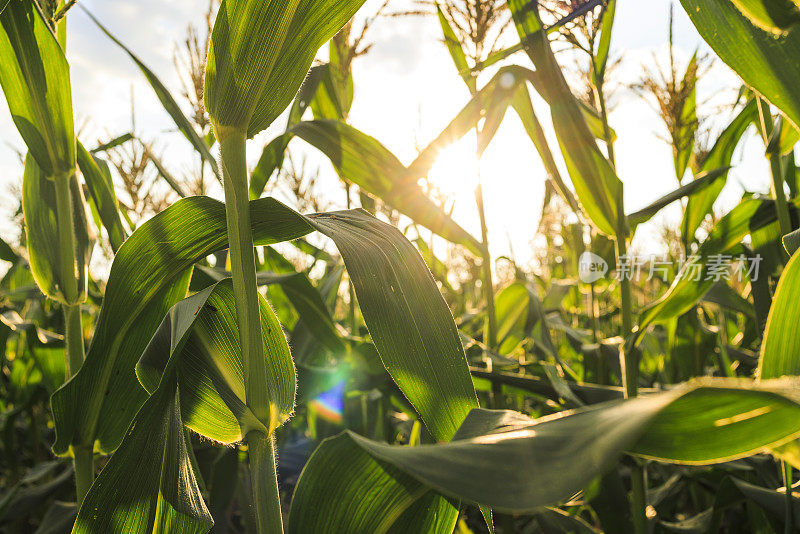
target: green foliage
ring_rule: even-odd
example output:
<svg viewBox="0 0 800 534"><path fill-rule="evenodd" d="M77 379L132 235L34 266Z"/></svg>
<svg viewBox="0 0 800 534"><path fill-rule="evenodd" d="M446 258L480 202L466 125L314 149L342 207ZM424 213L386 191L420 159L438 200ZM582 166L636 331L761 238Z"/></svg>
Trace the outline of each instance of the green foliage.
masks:
<svg viewBox="0 0 800 534"><path fill-rule="evenodd" d="M92 17L101 30L133 60L178 128L222 182L226 202L190 195L169 154L141 152L160 182L182 198L146 220L117 198L117 153L137 137L127 132L88 150L75 139L63 17L71 4L10 0L0 3L0 85L28 152L22 177L23 236L18 245L0 240L0 261L9 268L0 281L0 531L72 532L282 532L285 512L288 532L577 532L789 532L800 524L800 500L778 488L794 484L794 468L800 468L800 368L796 297L799 283L796 143L798 139L796 0L681 0L701 35L752 90L707 151L698 143L697 54L678 83L689 90L670 141L677 175L694 177L626 216L607 109L616 3L591 0L561 14L562 3L540 19L539 2L511 0L508 7L520 42L499 51L487 41L495 6L478 2L464 31L450 4L435 5L444 44L470 98L409 165L348 121L356 92L352 61L368 49L351 20L364 0L223 0L210 31L208 68L192 72L198 94L203 77L209 116L189 122L177 98L135 54ZM493 141L512 107L545 168L545 198L536 240L545 242L535 271L505 256L492 266L486 230L479 241L453 220L448 203L425 192L423 181L444 148L475 130L479 158ZM303 215L264 193L298 171L282 169L296 137L322 153L346 186L348 204L368 208ZM668 206L682 211L682 223L667 239L667 260L689 256L689 262L667 268L662 280L584 279L591 269L625 259L632 234ZM714 210L749 125L759 126L772 170L772 199L750 192L719 218ZM764 260L748 277L712 276L714 261L725 257ZM287 109L287 118L250 171L246 141L272 124ZM585 70L580 94L568 85L559 51L564 41ZM109 272L88 267L95 238L111 258ZM535 67L498 63L523 50ZM327 62L308 67L328 39ZM538 98L547 105L552 124L539 121ZM473 45L484 52L482 62L467 57ZM222 155L218 168L210 149L218 141ZM550 148L553 132L559 145L559 161ZM765 101L783 113L776 120ZM315 197L297 205L320 205Z"/></svg>
<svg viewBox="0 0 800 534"><path fill-rule="evenodd" d="M711 2L700 2L696 0L681 0L682 5L700 34L724 62L729 66L751 87L781 111L796 128L800 122L800 76L793 66L797 63L800 46L800 31L794 28L783 35L776 36L757 27L736 9L732 0L715 0ZM777 2L747 2L748 4L777 5Z"/></svg>
<svg viewBox="0 0 800 534"><path fill-rule="evenodd" d="M69 202L73 205L71 211L75 235L74 252L77 263L75 272L78 276L77 281L79 291L77 295L68 295L66 288L68 281L64 279L65 274L61 269L61 245L55 238L59 233L59 195L56 182L46 176L32 156L26 159L22 187L22 206L26 221L26 235L31 271L38 286L46 295L58 301L72 304L85 300L88 280L88 266L94 242L88 231L83 192L75 174L58 178L68 183Z"/></svg>
<svg viewBox="0 0 800 534"><path fill-rule="evenodd" d="M74 173L76 158L76 145L74 132L69 67L63 51L46 22L36 2L29 0L15 0L7 5L0 15L0 83L15 124L29 149L45 176L51 179L57 176Z"/></svg>
<svg viewBox="0 0 800 534"><path fill-rule="evenodd" d="M214 26L206 74L205 95L206 107L216 125L243 130L249 138L268 127L290 103L307 72L318 49L334 35L355 13L364 0L350 0L343 2L327 0L271 0L267 2L252 0L223 0Z"/></svg>

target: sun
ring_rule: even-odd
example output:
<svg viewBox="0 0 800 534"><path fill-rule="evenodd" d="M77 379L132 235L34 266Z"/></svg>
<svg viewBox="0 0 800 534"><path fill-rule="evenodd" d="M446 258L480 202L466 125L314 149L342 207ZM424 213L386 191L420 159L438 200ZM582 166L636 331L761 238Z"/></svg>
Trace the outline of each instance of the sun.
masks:
<svg viewBox="0 0 800 534"><path fill-rule="evenodd" d="M468 199L472 199L476 187L478 183L480 164L476 154L476 142L474 133L465 136L442 150L428 174L428 181L443 195L459 204Z"/></svg>

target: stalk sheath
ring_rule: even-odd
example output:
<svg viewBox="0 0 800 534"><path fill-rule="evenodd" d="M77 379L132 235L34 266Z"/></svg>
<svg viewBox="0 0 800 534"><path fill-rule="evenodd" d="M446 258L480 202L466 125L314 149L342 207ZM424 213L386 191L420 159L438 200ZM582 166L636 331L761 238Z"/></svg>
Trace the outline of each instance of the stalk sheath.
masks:
<svg viewBox="0 0 800 534"><path fill-rule="evenodd" d="M264 356L256 273L255 255L251 230L245 144L246 140L245 133L235 129L220 128L218 132L221 151L230 260L240 341L243 360L246 403L257 418L263 422L269 421L269 403L266 386L266 367Z"/></svg>
<svg viewBox="0 0 800 534"><path fill-rule="evenodd" d="M267 392L267 375L261 325L260 308L256 277L256 266L250 219L248 181L246 161L246 134L240 130L222 127L216 129L220 145L223 174L230 261L233 283L238 328L243 361L246 403L255 416L265 424L271 421L271 407ZM273 443L272 437L260 431L252 431L245 434L245 439L248 445L252 482L252 496L257 520L256 531L260 534L279 534L283 531Z"/></svg>
<svg viewBox="0 0 800 534"><path fill-rule="evenodd" d="M281 534L283 529L279 489L277 483L275 445L273 436L265 436L262 432L254 431L245 436L249 449L249 457L251 477L252 496L258 523L257 532L264 534Z"/></svg>
<svg viewBox="0 0 800 534"><path fill-rule="evenodd" d="M55 177L57 219L58 223L60 285L65 301L71 304L62 304L65 323L65 354L67 373L69 378L75 375L82 366L85 358L82 320L79 301L79 274L77 270L73 205L70 190L71 174L63 174ZM94 478L93 449L89 446L73 449L77 501L80 505L91 486Z"/></svg>

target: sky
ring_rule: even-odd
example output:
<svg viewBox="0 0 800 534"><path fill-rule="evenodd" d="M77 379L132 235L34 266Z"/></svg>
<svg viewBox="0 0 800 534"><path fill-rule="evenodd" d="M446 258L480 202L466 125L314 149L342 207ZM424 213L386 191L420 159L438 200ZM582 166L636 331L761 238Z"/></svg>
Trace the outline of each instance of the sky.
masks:
<svg viewBox="0 0 800 534"><path fill-rule="evenodd" d="M377 138L406 164L448 124L470 97L442 42L438 22L434 17L378 18L367 37L373 44L368 54L354 63L355 98L349 119L353 126ZM666 134L652 104L635 95L628 87L642 78L644 68L666 59L670 0L619 0L611 54L622 58L612 81L617 87L609 120L617 135L616 149L619 175L625 185L626 212L635 211L677 187L670 148L660 137ZM153 141L173 174L179 177L192 172L196 160L192 150L161 107L139 71L122 50L107 39L79 8L70 11L67 56L70 63L74 108L84 145L107 140L131 130L131 95L135 95L135 128L140 137ZM512 254L523 264L533 257L532 240L537 227L543 197L545 172L517 117L510 112L480 163L492 255ZM202 26L208 0L79 0L146 63L176 95L181 87L172 59L175 46L185 38L187 24ZM454 219L476 236L480 234L472 192L476 180L470 138L443 152L429 178L455 197ZM17 153L24 148L0 95L0 236L15 243L17 230L11 221L15 204L12 192L21 180L21 167ZM734 167L716 208L732 208L745 191L767 191L769 174L763 145L753 132L734 157ZM732 116L718 106L734 101L740 81L719 60L698 86L699 109L712 114L711 125L717 132ZM321 187L332 209L344 208L344 195L331 165L298 140L290 146L308 157L309 164L319 168ZM695 50L710 52L676 2L675 40L678 59L682 69ZM675 205L638 230L634 244L644 251L656 251L658 225L676 222L681 214ZM281 120L248 143L248 158L254 166L263 146L282 129ZM389 11L403 11L411 6L410 0L392 0ZM549 119L546 104L535 101L537 115L545 125ZM382 1L368 0L357 18L371 14ZM508 61L529 66L528 58L521 52ZM210 193L221 198L221 190Z"/></svg>

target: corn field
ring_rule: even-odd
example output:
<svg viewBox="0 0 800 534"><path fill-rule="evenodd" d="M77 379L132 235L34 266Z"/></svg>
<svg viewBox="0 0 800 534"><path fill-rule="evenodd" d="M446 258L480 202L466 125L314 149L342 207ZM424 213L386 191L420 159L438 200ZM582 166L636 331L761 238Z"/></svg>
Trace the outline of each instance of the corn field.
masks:
<svg viewBox="0 0 800 534"><path fill-rule="evenodd" d="M18 239L0 241L0 531L6 533L545 533L800 533L800 365L800 171L793 151L800 138L800 0L681 0L677 3L712 53L677 62L669 17L669 68L647 70L631 90L656 105L674 163L675 189L637 211L625 207L624 184L649 176L625 176L617 162L612 93L620 57L614 41L617 0L446 0L414 2L410 11L352 0L202 0L207 28L191 28L174 55L183 87L172 87L80 0L0 0L0 85L9 116L25 147L16 183ZM354 127L349 115L360 84L353 67L371 50L370 30L375 21L409 17L435 20L440 47L469 98L435 138L405 163L376 138ZM519 121L529 150L545 171L534 179L545 195L539 219L519 213L519 226L540 244L534 266L492 253L482 175L470 193L481 231L467 231L428 175L444 150L473 135L477 166L509 114ZM194 159L192 170L178 174L175 160L137 130L100 140L83 134L72 100L83 82L70 74L67 21L89 19L108 47L133 64ZM756 191L748 178L738 202L720 212L720 198L748 131L764 153L769 191ZM738 95L722 114L726 124L707 138L697 81L715 76L712 64L736 74ZM637 264L633 238L668 208L681 218L665 235L663 255ZM295 148L303 144L336 170L336 192L322 190ZM261 146L250 140L268 130L277 134Z"/></svg>

